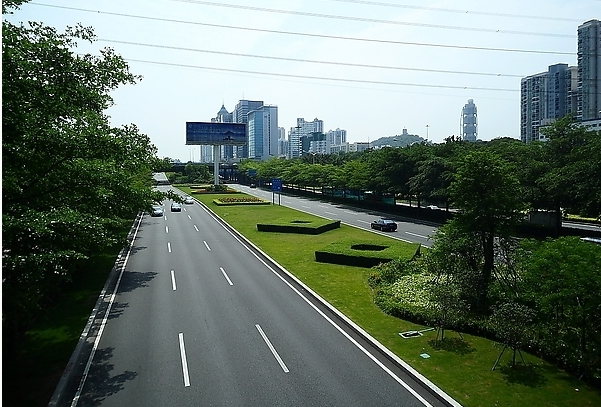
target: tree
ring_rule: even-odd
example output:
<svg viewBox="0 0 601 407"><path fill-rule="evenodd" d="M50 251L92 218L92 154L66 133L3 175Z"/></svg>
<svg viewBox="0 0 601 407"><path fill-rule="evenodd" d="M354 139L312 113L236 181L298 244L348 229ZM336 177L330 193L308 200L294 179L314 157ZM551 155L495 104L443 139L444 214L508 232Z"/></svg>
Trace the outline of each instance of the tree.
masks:
<svg viewBox="0 0 601 407"><path fill-rule="evenodd" d="M554 205L558 218L557 226L561 225L561 217L562 207L573 213L580 213L591 216L599 216L601 212L601 149L600 134L578 124L571 117L566 117L555 122L542 131L550 139L546 145L547 159L551 169L539 180L541 184L554 199Z"/></svg>
<svg viewBox="0 0 601 407"><path fill-rule="evenodd" d="M538 338L545 350L562 362L579 371L582 376L601 377L601 320L599 316L601 311L601 250L598 245L582 241L576 237L563 237L558 239L543 242L527 241L523 243L523 253L520 257L520 266L522 270L522 288L525 297L538 312Z"/></svg>
<svg viewBox="0 0 601 407"><path fill-rule="evenodd" d="M494 307L490 320L490 324L495 334L503 343L504 347L494 364L492 370L494 370L507 347L513 351L512 362L512 367L515 367L516 359L516 353L520 353L523 363L524 361L520 351L528 342L531 337L530 333L535 315L535 311L523 304L512 302L503 302Z"/></svg>
<svg viewBox="0 0 601 407"><path fill-rule="evenodd" d="M155 148L146 135L141 134L135 126L111 127L104 111L112 104L110 92L122 84L134 84L141 78L130 73L126 62L111 49L102 49L99 55L78 55L73 52L78 40L94 41L92 29L81 27L69 28L63 33L39 23L14 25L3 19L2 64L2 96L3 209L2 218L3 240L3 322L15 337L49 302L91 254L123 240L119 232L122 219L131 219L137 211L150 208L153 201L162 199L163 195L152 189L151 171L159 165ZM3 2L3 13L10 12L20 1Z"/></svg>
<svg viewBox="0 0 601 407"><path fill-rule="evenodd" d="M460 162L453 181L449 187L450 196L455 206L459 211L451 223L452 227L456 228L470 237L479 248L482 255L482 265L477 265L478 271L478 278L475 287L477 294L476 308L482 311L488 310L488 291L495 264L495 242L497 237L510 237L514 227L521 219L521 209L525 206L521 200L520 185L513 168L505 161L495 154L487 151L475 151L467 154Z"/></svg>

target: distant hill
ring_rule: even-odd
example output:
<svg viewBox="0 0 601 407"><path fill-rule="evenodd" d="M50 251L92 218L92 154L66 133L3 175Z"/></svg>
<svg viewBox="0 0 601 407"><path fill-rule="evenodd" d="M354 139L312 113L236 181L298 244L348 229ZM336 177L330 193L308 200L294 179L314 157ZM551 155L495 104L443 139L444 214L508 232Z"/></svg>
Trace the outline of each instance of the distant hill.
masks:
<svg viewBox="0 0 601 407"><path fill-rule="evenodd" d="M426 140L421 137L416 135L404 134L405 135L388 136L380 138L369 143L371 146L376 147L388 146L395 147L404 147L411 144L415 142L422 142Z"/></svg>

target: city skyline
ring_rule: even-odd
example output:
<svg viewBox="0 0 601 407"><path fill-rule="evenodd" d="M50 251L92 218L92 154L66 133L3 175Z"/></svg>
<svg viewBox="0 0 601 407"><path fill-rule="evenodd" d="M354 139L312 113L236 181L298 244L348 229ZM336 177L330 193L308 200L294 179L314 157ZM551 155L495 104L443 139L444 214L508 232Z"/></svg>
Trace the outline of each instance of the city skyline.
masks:
<svg viewBox="0 0 601 407"><path fill-rule="evenodd" d="M113 92L115 106L108 110L113 125L135 123L159 149L159 156L187 160L191 153L185 142L185 121L210 121L224 103L229 106L239 100L261 100L278 107L278 126L288 130L295 125L297 118L320 118L326 130L339 128L347 130L347 142L363 142L401 134L404 128L433 142L441 142L450 135L459 135L460 109L472 98L478 106L478 139L485 140L506 136L520 139L520 80L555 64L577 65L577 29L582 23L598 17L599 0L543 1L524 2L426 1L383 2L328 0L318 2L294 0L251 2L232 0L225 3L133 0L126 3L111 0L83 3L73 0L57 0L52 2L23 5L13 16L3 16L13 21L41 21L61 31L78 23L94 28L98 41L90 45L81 40L76 52L97 54L100 48L111 47L126 60L132 73L145 77L139 84L125 86Z"/></svg>

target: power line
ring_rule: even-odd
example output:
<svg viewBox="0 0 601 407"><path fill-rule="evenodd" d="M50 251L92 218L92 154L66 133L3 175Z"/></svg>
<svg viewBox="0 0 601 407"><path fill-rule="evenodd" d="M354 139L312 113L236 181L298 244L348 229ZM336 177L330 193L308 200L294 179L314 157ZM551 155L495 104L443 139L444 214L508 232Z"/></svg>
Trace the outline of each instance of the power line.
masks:
<svg viewBox="0 0 601 407"><path fill-rule="evenodd" d="M178 50L212 54L232 56L252 58L297 62L319 64L344 66L366 68L372 68L394 70L414 71L436 73L471 75L488 76L501 77L509 77L522 78L524 75L493 73L445 70L421 68L413 68L393 66L375 65L351 63L316 60L268 56L252 54L235 53L231 52L197 49L193 48L181 47L153 44L106 39L99 39L97 41L148 47L154 48Z"/></svg>
<svg viewBox="0 0 601 407"><path fill-rule="evenodd" d="M576 35L548 33L521 31L506 30L490 28L482 28L455 26L440 25L423 23L405 22L390 20L373 19L369 18L325 14L285 10L221 3L217 3L197 0L170 0L173 1L203 5L255 11L312 17L373 23L409 26L431 28L466 31L477 32L483 32L505 34L510 34L551 37L576 38Z"/></svg>
<svg viewBox="0 0 601 407"><path fill-rule="evenodd" d="M443 85L408 83L368 80L361 79L341 78L325 77L267 72L223 68L174 63L143 60L124 58L126 61L168 66L199 69L212 71L236 73L251 74L257 75L278 77L328 81L372 84L379 85L402 86L430 88L471 90L492 91L505 92L519 92L519 89L497 88L463 86Z"/></svg>
<svg viewBox="0 0 601 407"><path fill-rule="evenodd" d="M580 22L583 20L577 19L565 18L559 17L543 16L525 15L491 12L475 11L456 9L443 8L397 4L372 1L362 0L328 0L333 2L352 3L388 7L408 9L430 11L450 13L460 14L477 15L511 18L522 19L546 20L555 21L576 22Z"/></svg>
<svg viewBox="0 0 601 407"><path fill-rule="evenodd" d="M265 29L199 22L136 15L79 8L46 4L32 2L28 4L34 5L55 8L98 14L163 22L203 26L209 27L267 33L330 39L384 44L418 46L455 49L481 51L505 52L514 53L539 54L552 55L566 55L573 56L578 54L575 52L551 51L507 48L483 47L441 44L387 40L331 35L307 33L289 31Z"/></svg>

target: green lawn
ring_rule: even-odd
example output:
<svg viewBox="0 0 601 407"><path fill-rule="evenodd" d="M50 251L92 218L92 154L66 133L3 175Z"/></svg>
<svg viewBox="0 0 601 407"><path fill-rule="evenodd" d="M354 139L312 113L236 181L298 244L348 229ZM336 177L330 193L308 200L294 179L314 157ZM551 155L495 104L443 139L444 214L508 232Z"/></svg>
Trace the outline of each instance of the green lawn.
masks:
<svg viewBox="0 0 601 407"><path fill-rule="evenodd" d="M372 240L375 234L344 225L338 229L316 236L257 232L256 223L267 222L271 219L288 217L292 219L299 216L297 211L280 206L250 207L219 207L211 202L216 196L195 196L265 252L392 351L466 407L475 406L601 406L601 392L532 355L522 352L527 365L520 364L515 368L510 368L511 352L506 351L496 371L490 370L503 347L494 342L479 337L463 334L463 342L455 332L448 331L444 343L435 344L435 331L426 332L422 337L402 339L397 333L409 330L418 330L424 327L386 315L374 305L367 279L370 273L369 269L320 263L314 262L314 251L339 240ZM393 239L377 235L387 245ZM431 355L427 360L419 356L424 353Z"/></svg>
<svg viewBox="0 0 601 407"><path fill-rule="evenodd" d="M508 367L510 356L507 352L496 371L490 371L501 349L491 341L464 334L465 341L459 341L455 332L449 332L443 346L436 346L433 341L436 333L428 332L419 338L403 339L397 333L423 327L383 314L373 303L367 280L369 269L314 262L314 251L341 240L382 239L383 244L390 244L390 239L344 225L340 228L317 236L257 232L256 223L290 219L307 219L311 216L277 206L252 207L244 206L219 207L211 203L216 194L194 195L207 203L209 207L297 277L395 353L465 406L601 406L601 393L535 357L524 353L528 365L512 369ZM36 407L46 406L71 355L115 260L118 248L112 253L95 257L64 294L60 303L37 321L21 342L13 365L3 356L3 406ZM431 357L424 360L420 355L427 352Z"/></svg>

